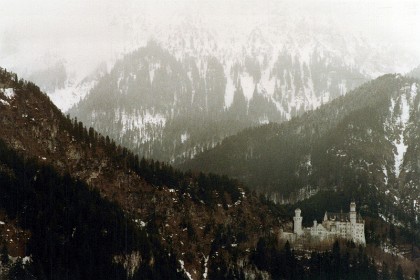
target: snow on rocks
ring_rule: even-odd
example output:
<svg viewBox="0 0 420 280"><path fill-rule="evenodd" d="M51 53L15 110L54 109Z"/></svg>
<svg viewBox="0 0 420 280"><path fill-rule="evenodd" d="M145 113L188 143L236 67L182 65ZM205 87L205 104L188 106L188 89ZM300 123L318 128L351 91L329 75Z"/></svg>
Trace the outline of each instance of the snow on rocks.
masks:
<svg viewBox="0 0 420 280"><path fill-rule="evenodd" d="M146 226L148 224L143 221L139 219L135 219L134 222L140 226L142 228Z"/></svg>
<svg viewBox="0 0 420 280"><path fill-rule="evenodd" d="M225 71L225 75L227 78L225 93L224 102L225 100L225 108L229 108L233 102L234 94L234 93L236 89L235 84L227 70L228 69L226 66ZM229 69L230 71L230 66Z"/></svg>
<svg viewBox="0 0 420 280"><path fill-rule="evenodd" d="M410 100L411 103L414 103L415 100L417 95L417 90L418 88L416 83L413 83L411 87Z"/></svg>
<svg viewBox="0 0 420 280"><path fill-rule="evenodd" d="M53 92L49 92L48 94L52 101L58 108L64 112L68 111L70 108L76 104L86 96L87 96L91 89L96 85L97 81L90 81L86 82L82 82L79 84L72 84L70 83L63 88L59 88L54 90Z"/></svg>
<svg viewBox="0 0 420 280"><path fill-rule="evenodd" d="M252 99L254 92L255 88L255 84L252 75L251 77L248 73L244 73L240 78L241 80L241 84L243 91L244 95L248 101L251 99Z"/></svg>
<svg viewBox="0 0 420 280"><path fill-rule="evenodd" d="M404 132L408 122L409 118L409 104L407 100L406 94L403 94L400 99L401 109L401 113L400 115L397 119L397 125L401 125L401 130L399 135L397 139L393 141L393 143L396 148L396 152L394 155L394 164L395 176L398 178L401 171L401 165L402 165L405 153L407 150L408 146L404 142Z"/></svg>
<svg viewBox="0 0 420 280"><path fill-rule="evenodd" d="M385 164L384 166L383 164L382 169L384 175L384 179L385 185L388 185L388 174Z"/></svg>
<svg viewBox="0 0 420 280"><path fill-rule="evenodd" d="M0 103L6 106L10 106L9 102L5 101L1 99L0 98Z"/></svg>
<svg viewBox="0 0 420 280"><path fill-rule="evenodd" d="M10 104L7 100L12 100L14 98L15 94L15 92L13 88L0 88L0 92L4 94L5 98L2 99L0 96L0 103L5 106L10 106ZM4 99L8 99L6 100Z"/></svg>
<svg viewBox="0 0 420 280"><path fill-rule="evenodd" d="M13 88L2 88L4 89L0 89L0 91L4 94L6 98L10 100L14 98L15 94L15 92Z"/></svg>
<svg viewBox="0 0 420 280"><path fill-rule="evenodd" d="M181 135L181 143L185 143L190 137L189 133L185 132L182 134Z"/></svg>
<svg viewBox="0 0 420 280"><path fill-rule="evenodd" d="M150 81L152 84L154 79L155 73L155 71L159 69L161 66L162 65L158 62L159 63L153 63L149 64L149 75Z"/></svg>
<svg viewBox="0 0 420 280"><path fill-rule="evenodd" d="M395 177L398 178L403 168L404 156L408 148L405 139L405 132L408 126L410 118L410 112L413 108L414 101L416 97L417 93L417 86L414 82L411 86L408 86L401 89L401 94L396 98L392 98L389 110L390 112L390 117L385 121L384 126L385 130L390 132L396 136L390 139L387 135L386 137L393 145L395 147L394 152L394 167ZM384 170L384 174L387 178L387 175ZM397 113L395 109L399 109Z"/></svg>
<svg viewBox="0 0 420 280"><path fill-rule="evenodd" d="M115 109L115 117L116 115L115 123L121 122L123 126L122 131L122 135L129 130L133 130L137 129L141 132L140 135L142 135L138 142L145 142L151 139L151 135L148 135L147 130L148 126L151 126L159 128L163 128L166 123L166 117L159 113L154 113L154 110L147 110L144 112L137 110L133 112L129 113L124 110Z"/></svg>
<svg viewBox="0 0 420 280"><path fill-rule="evenodd" d="M204 268L203 279L207 279L208 273L208 264L209 256L205 257L207 256L204 256Z"/></svg>
<svg viewBox="0 0 420 280"><path fill-rule="evenodd" d="M32 262L32 260L31 256L25 256L22 260L22 262L24 265L28 264Z"/></svg>
<svg viewBox="0 0 420 280"><path fill-rule="evenodd" d="M192 280L193 279L190 273L186 270L184 266L184 262L183 260L179 260L180 265L181 267L181 271L184 271L185 275L189 278L188 279Z"/></svg>

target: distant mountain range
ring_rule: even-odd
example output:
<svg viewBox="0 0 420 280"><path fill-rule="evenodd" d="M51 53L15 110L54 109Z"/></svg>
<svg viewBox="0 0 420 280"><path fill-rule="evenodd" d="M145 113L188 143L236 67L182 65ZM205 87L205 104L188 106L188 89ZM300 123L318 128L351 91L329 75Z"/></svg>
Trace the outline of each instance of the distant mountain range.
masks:
<svg viewBox="0 0 420 280"><path fill-rule="evenodd" d="M394 53L393 49L374 46L365 39L322 24L301 20L290 22L273 22L272 26L257 25L247 34L219 34L200 25L182 23L165 32L161 31L150 35L154 39L145 46L126 55L115 63L109 73L104 72L90 84L92 90L83 92L83 99L67 112L93 127L102 133L109 135L119 143L146 157L179 163L191 158L201 152L213 147L224 138L245 128L272 122L282 122L327 103L375 76L400 69L390 58ZM401 54L401 61L405 61L405 56Z"/></svg>

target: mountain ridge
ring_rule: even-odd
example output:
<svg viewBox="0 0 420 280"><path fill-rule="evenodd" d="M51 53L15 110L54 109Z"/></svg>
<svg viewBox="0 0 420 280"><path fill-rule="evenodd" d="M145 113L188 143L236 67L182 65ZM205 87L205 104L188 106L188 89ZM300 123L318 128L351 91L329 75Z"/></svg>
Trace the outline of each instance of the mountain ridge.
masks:
<svg viewBox="0 0 420 280"><path fill-rule="evenodd" d="M282 53L268 65L245 55L244 61L224 62L213 56L198 58L187 55L180 60L154 42L150 42L148 46L130 54L116 64L109 74L104 76L101 80L84 99L69 111L72 116L76 116L84 122L91 124L102 133L109 134L120 143L145 156L175 162L193 157L196 153L213 146L226 136L249 126L254 126L271 121L281 122L330 100L345 93L347 86L351 88L353 83L360 84L364 76L322 57L315 52L309 66L291 57L289 53ZM346 86L343 81L347 75L359 77L360 81L355 80ZM205 129L213 129L220 130L210 137L205 136ZM328 85L324 81L323 75L330 75ZM192 127L203 127L204 131L194 131ZM181 126L176 132L172 125ZM316 78L314 72L321 73Z"/></svg>
<svg viewBox="0 0 420 280"><path fill-rule="evenodd" d="M406 78L395 74L389 74L367 83L344 96L312 112L308 112L283 124L272 124L256 128L248 129L223 141L213 149L201 154L181 167L230 175L243 181L254 190L272 195L272 199L281 201L282 194L286 198L293 192L295 197L300 189L310 188L315 193L324 188L349 188L357 193L357 185L361 184L366 188L379 190L387 195L391 205L397 205L410 213L413 208L418 210L416 203L418 188L414 182L418 182L416 155L418 151L416 136L418 128L416 124L418 95L418 80ZM357 179L352 187L352 176ZM356 182L361 178L366 178L360 182Z"/></svg>
<svg viewBox="0 0 420 280"><path fill-rule="evenodd" d="M87 129L82 123L64 116L40 90L36 85L17 79L16 75L0 70L0 120L2 124L0 139L27 159L33 158L41 164L50 165L61 175L70 174L76 180L86 182L90 189L97 190L101 197L117 204L136 226L147 231L151 235L159 235L158 244L176 256L177 269L195 279L199 279L206 269L208 274L218 273L204 265L204 257L212 256L209 266L215 262L239 268L237 263L231 260L232 254L246 258L251 253L245 249L253 247L262 232L279 227L278 215L280 210L261 200L238 183L227 178L214 175L196 174L179 172L168 165L157 161L140 159L126 149L116 145L114 141L99 134L91 128ZM216 236L224 236L229 233L229 238L223 241L223 248ZM257 274L262 273L248 265L247 272ZM145 257L140 254L133 257L138 261ZM217 249L221 255L215 254Z"/></svg>

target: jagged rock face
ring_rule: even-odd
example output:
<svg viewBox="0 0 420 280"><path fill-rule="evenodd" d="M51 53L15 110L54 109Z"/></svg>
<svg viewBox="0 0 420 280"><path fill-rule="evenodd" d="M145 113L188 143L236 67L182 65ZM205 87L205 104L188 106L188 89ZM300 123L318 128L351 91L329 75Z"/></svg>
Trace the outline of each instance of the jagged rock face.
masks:
<svg viewBox="0 0 420 280"><path fill-rule="evenodd" d="M399 75L387 75L367 83L348 94L315 111L306 114L282 125L269 125L242 132L223 141L221 145L209 151L199 155L193 160L187 163L182 167L227 174L242 180L258 191L269 193L277 201L292 194L292 201L304 199L316 194L321 190L343 190L348 193L349 199L354 196L373 201L373 211L386 219L404 219L404 223L414 222L417 217L407 213L419 213L418 198L420 193L419 152L419 115L418 80L403 77Z"/></svg>

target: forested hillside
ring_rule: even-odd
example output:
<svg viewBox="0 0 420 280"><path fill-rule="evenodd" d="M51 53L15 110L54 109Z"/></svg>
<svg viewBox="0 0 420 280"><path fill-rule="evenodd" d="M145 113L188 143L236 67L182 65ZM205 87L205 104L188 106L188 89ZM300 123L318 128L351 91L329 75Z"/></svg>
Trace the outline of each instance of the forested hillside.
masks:
<svg viewBox="0 0 420 280"><path fill-rule="evenodd" d="M61 177L51 166L37 163L34 159L26 159L11 150L0 139L0 184L1 188L0 201L1 209L5 211L9 219L16 220L20 227L31 232L25 248L24 256L30 256L32 261L19 271L15 264L10 264L9 275L11 279L111 279L169 279L184 279L183 274L177 271L177 262L174 255L164 249L158 235L148 234L145 229L140 228L114 203L102 198L96 189L91 189L84 183L74 179L68 174ZM15 245L12 240L3 240L6 252ZM124 256L137 256L137 262L132 263ZM1 260L4 267L6 261Z"/></svg>
<svg viewBox="0 0 420 280"><path fill-rule="evenodd" d="M154 248L159 248L159 254L171 253L162 259L163 265L175 259L170 268L197 279L215 273L213 263L256 275L263 273L251 265L238 265L239 261L248 258L259 237L265 232L278 231L280 210L249 192L237 182L221 176L198 173L186 173L175 170L169 165L157 161L140 159L127 149L116 145L113 140L83 126L81 122L73 121L63 115L34 84L17 79L17 75L1 70L0 80L1 86L0 103L1 139L22 157L24 163L35 160L46 168L39 168L41 174L37 174L38 168L30 165L26 171L20 167L6 166L4 171L12 177L2 188L16 185L17 189L25 187L25 181L32 182L34 190L28 194L27 203L40 203L32 214L45 212L46 218L52 209L63 208L56 214L71 215L74 207L71 203L81 203L81 209L74 210L76 214L80 211L85 219L72 221L76 228L81 222L86 227L102 207L109 207L111 217L103 217L110 223L116 222L116 237L120 229L117 225L126 223L125 232L129 235L131 224L135 224L140 238L145 231L152 241L141 241L154 243L150 248L118 247L125 239L111 248L104 248L108 253L102 257L113 256L114 260L130 260L124 268L127 273L143 273L141 267L132 265L149 261L152 277L160 277L159 273L153 273L153 267L158 268L158 256L152 255ZM44 226L49 222L60 231L54 238L65 241L69 234L61 228L62 219L57 216L57 221L39 221ZM66 194L76 199L83 194L83 188L86 193L86 201L59 201ZM18 218L17 224L31 232L36 229L20 224L21 216L14 214L11 219ZM95 237L90 246L93 254L100 253L94 248L100 243ZM25 212L25 204L17 201L13 209ZM15 172L33 172L13 180ZM85 231L95 234L96 226ZM101 236L107 227L100 225ZM11 152L12 161L20 162ZM8 213L14 210L1 206ZM49 251L39 257L41 262ZM100 268L92 264L92 271ZM63 270L71 268L66 263ZM69 202L69 208L61 207ZM159 238L153 241L153 235ZM135 254L137 248L141 253Z"/></svg>
<svg viewBox="0 0 420 280"><path fill-rule="evenodd" d="M249 186L262 192L271 192L286 195L307 187L320 188L339 187L360 185L342 181L358 178L383 188L416 190L407 177L416 178L417 166L415 159L418 152L417 137L418 124L417 120L418 114L417 80L402 77L398 75L387 75L363 85L350 93L314 111L305 114L281 125L271 124L252 129L247 129L225 140L215 148L198 156L183 166L189 168L213 171L220 174L227 174L247 182ZM357 172L346 176L346 172Z"/></svg>
<svg viewBox="0 0 420 280"><path fill-rule="evenodd" d="M225 140L213 149L199 155L193 160L181 166L195 170L204 170L231 176L244 182L252 189L264 194L273 201L280 203L294 203L306 199L301 205L310 205L319 209L318 216L328 207L338 210L343 207L343 202L355 198L359 205L363 205L362 213L413 231L415 235L419 235L419 211L418 198L420 193L419 152L419 113L418 80L389 74L367 83L344 96L318 109L281 125L273 124L246 130ZM336 196L330 192L342 193L345 201L331 198Z"/></svg>

